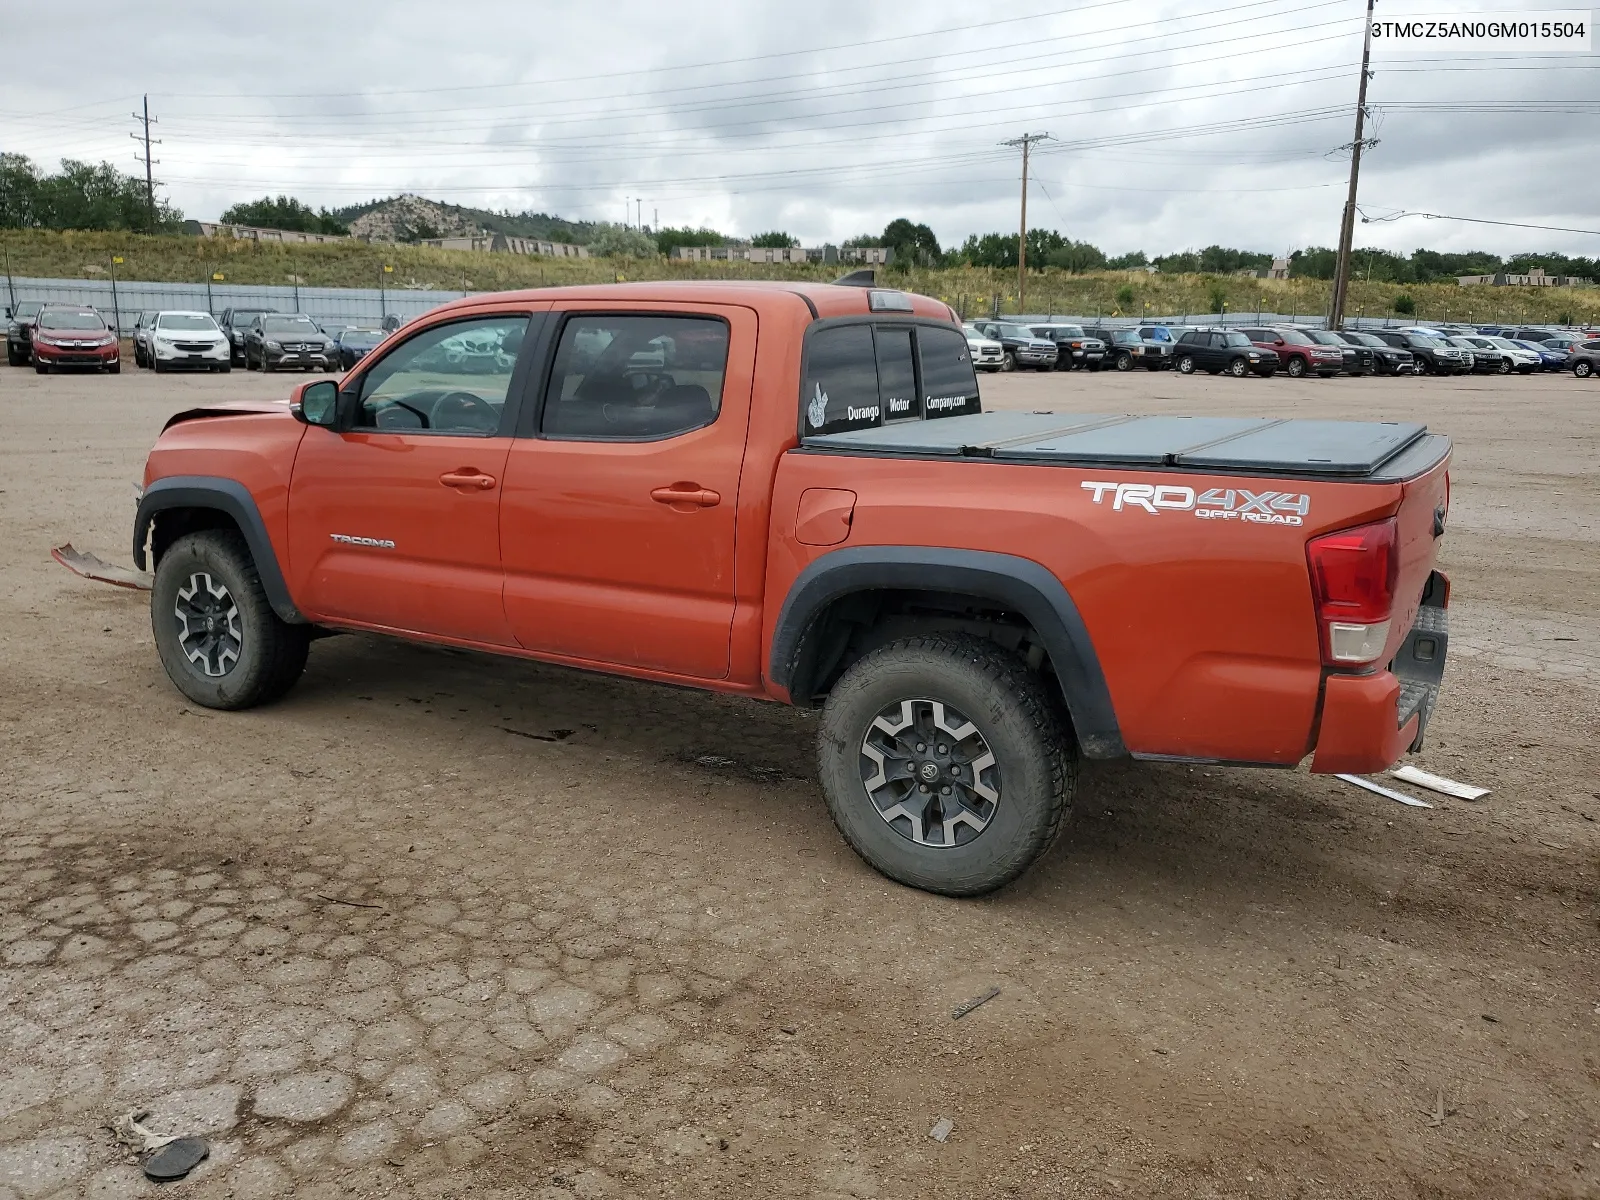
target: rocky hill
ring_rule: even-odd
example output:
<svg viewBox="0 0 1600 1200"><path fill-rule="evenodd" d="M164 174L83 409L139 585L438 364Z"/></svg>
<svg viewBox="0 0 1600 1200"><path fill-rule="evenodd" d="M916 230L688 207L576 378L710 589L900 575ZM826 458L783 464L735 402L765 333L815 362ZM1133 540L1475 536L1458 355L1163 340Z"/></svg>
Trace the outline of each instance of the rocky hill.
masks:
<svg viewBox="0 0 1600 1200"><path fill-rule="evenodd" d="M548 214L527 212L513 214L442 203L411 194L343 208L334 214L355 236L381 242L404 242L436 237L471 236L487 232L586 244L594 238L595 227L591 222L569 221Z"/></svg>

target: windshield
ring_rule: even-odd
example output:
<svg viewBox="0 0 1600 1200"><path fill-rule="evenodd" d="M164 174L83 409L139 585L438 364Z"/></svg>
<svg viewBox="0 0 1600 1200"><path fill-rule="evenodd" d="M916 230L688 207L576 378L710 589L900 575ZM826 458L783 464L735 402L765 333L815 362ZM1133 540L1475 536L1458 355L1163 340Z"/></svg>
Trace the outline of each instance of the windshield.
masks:
<svg viewBox="0 0 1600 1200"><path fill-rule="evenodd" d="M231 314L230 321L232 325L241 327L249 325L254 318L270 310L237 309Z"/></svg>
<svg viewBox="0 0 1600 1200"><path fill-rule="evenodd" d="M1314 342L1323 345L1340 346L1344 344L1341 338L1331 332L1323 331L1312 331L1307 334Z"/></svg>
<svg viewBox="0 0 1600 1200"><path fill-rule="evenodd" d="M1112 340L1119 344L1140 344L1142 340L1136 331L1129 330L1115 331L1112 335Z"/></svg>
<svg viewBox="0 0 1600 1200"><path fill-rule="evenodd" d="M285 334L306 336L319 334L320 332L314 322L308 317L267 316L263 318L263 332L270 334Z"/></svg>
<svg viewBox="0 0 1600 1200"><path fill-rule="evenodd" d="M1486 339L1490 344L1501 348L1522 349L1522 345L1510 339L1502 337L1491 337Z"/></svg>
<svg viewBox="0 0 1600 1200"><path fill-rule="evenodd" d="M1360 345L1378 348L1388 345L1374 335L1357 332L1346 332L1343 336L1348 340Z"/></svg>
<svg viewBox="0 0 1600 1200"><path fill-rule="evenodd" d="M346 330L340 335L339 340L342 345L369 349L376 346L383 338L382 333L377 331L355 330Z"/></svg>
<svg viewBox="0 0 1600 1200"><path fill-rule="evenodd" d="M158 318L157 327L162 329L185 332L203 332L214 333L219 331L215 322L209 315L178 313L166 313Z"/></svg>
<svg viewBox="0 0 1600 1200"><path fill-rule="evenodd" d="M48 329L98 331L106 329L105 323L99 315L92 311L72 311L52 310L42 314L39 324Z"/></svg>
<svg viewBox="0 0 1600 1200"><path fill-rule="evenodd" d="M35 316L39 311L42 306L42 302L29 302L25 301L18 304L15 310L15 316L18 318L26 318Z"/></svg>
<svg viewBox="0 0 1600 1200"><path fill-rule="evenodd" d="M1316 344L1311 337L1304 333L1296 330L1280 330L1276 333L1288 344L1297 345L1311 345Z"/></svg>
<svg viewBox="0 0 1600 1200"><path fill-rule="evenodd" d="M1249 346L1252 344L1249 338L1242 333L1236 332L1228 332L1225 336L1224 344L1227 346Z"/></svg>
<svg viewBox="0 0 1600 1200"><path fill-rule="evenodd" d="M1003 324L1000 328L1002 335L1017 338L1030 339L1035 336L1032 330L1019 325Z"/></svg>
<svg viewBox="0 0 1600 1200"><path fill-rule="evenodd" d="M1062 325L1054 327L1053 334L1058 337L1075 338L1082 338L1086 336L1084 330L1081 326L1071 325Z"/></svg>
<svg viewBox="0 0 1600 1200"><path fill-rule="evenodd" d="M1433 338L1426 335L1416 334L1408 335L1411 342L1414 346L1430 348L1437 348L1441 347L1443 343Z"/></svg>

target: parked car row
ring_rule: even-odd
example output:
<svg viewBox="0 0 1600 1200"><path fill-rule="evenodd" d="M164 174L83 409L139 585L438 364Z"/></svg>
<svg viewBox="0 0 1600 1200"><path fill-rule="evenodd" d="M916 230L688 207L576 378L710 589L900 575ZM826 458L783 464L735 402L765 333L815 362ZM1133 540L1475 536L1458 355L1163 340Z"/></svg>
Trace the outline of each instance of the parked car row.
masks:
<svg viewBox="0 0 1600 1200"><path fill-rule="evenodd" d="M1600 347L1600 340L1536 329L1451 330L1427 327L1365 330L1327 330L1293 323L1221 328L1153 324L1118 328L1055 323L1037 325L996 319L970 321L964 326L975 365L979 370L1146 369L1270 376L1280 371L1292 377L1491 373L1506 374L1569 369L1582 378L1594 373L1593 348Z"/></svg>
<svg viewBox="0 0 1600 1200"><path fill-rule="evenodd" d="M345 323L318 323L308 315L256 308L228 308L219 320L208 312L189 310L154 310L137 313L131 332L135 365L161 372L184 369L227 373L235 366L268 371L293 369L334 371L353 367L387 336L384 330ZM120 372L120 338L102 314L92 306L23 300L5 310L7 362L12 366L33 365L41 374L57 367L90 367Z"/></svg>

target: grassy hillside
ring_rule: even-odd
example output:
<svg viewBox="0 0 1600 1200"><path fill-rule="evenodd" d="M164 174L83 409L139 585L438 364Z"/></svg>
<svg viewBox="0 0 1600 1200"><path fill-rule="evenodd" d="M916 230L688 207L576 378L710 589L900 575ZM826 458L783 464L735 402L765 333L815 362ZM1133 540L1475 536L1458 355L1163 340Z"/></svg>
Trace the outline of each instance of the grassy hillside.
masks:
<svg viewBox="0 0 1600 1200"><path fill-rule="evenodd" d="M26 230L0 234L13 275L56 278L100 277L113 253L125 257L118 276L132 280L201 282L216 270L235 283L285 285L296 275L307 286L376 287L386 263L394 268L387 286L482 291L579 283L676 278L803 279L825 281L838 277L843 267L678 262L671 260L548 259L360 243L284 246L188 237ZM1072 275L1054 268L1029 273L1028 311L1115 315L1215 313L1215 296L1225 299L1230 314L1252 313L1259 306L1280 313L1321 314L1326 308L1329 284L1307 278L1283 281L1118 272ZM1416 304L1415 319L1600 323L1600 289L1462 288L1452 285L1399 285L1356 282L1352 287L1348 310L1355 315L1392 315L1395 298L1405 292ZM997 296L1003 312L1016 311L1016 272L981 267L881 273L886 282L943 298L968 315L991 310Z"/></svg>

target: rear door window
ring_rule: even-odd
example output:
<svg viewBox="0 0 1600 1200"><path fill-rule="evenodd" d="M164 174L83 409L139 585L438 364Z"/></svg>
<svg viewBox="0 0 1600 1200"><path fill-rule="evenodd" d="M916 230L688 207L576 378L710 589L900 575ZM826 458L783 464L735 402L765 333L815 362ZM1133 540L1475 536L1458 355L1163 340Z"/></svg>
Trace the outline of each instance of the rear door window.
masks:
<svg viewBox="0 0 1600 1200"><path fill-rule="evenodd" d="M713 424L719 412L729 347L728 325L719 319L668 315L573 315L563 328L543 408L541 431L546 437L588 440L660 440Z"/></svg>

